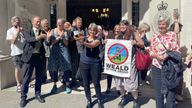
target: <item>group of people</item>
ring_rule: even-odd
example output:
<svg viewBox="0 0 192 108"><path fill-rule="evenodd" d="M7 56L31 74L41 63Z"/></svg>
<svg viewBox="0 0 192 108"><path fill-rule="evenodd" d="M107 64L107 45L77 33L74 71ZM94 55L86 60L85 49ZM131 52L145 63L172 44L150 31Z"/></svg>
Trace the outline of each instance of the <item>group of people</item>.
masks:
<svg viewBox="0 0 192 108"><path fill-rule="evenodd" d="M101 26L91 22L87 29L83 30L82 27L82 18L78 17L72 23L68 22L61 18L57 18L57 28L50 29L47 18L41 20L39 16L34 16L32 19L32 28L28 31L21 28L21 19L15 15L11 20L12 26L7 32L7 40L11 40L11 54L15 68L15 76L17 84L17 91L21 93L21 97L20 106L23 107L27 104L27 95L31 78L33 73L33 69L35 68L35 97L39 102L44 103L45 101L41 94L41 86L43 82L46 82L46 72L49 71L54 86L50 90L51 94L57 93L57 88L58 74L61 73L62 82L65 87L63 92L70 94L72 90L72 85L74 85L78 82L77 73L82 79L87 103L86 108L92 108L93 106L90 88L90 80L93 83L98 101L98 108L104 108L103 99L101 93L101 87L100 82L102 69L104 58L104 47L107 42L107 39L115 39L130 40L133 46L132 51L131 71L130 78L107 75L107 88L106 93L110 92L112 77L115 81L116 89L119 90L121 96L121 100L118 104L118 108L124 108L127 100L127 95L131 94L133 98L133 108L140 108L139 101L138 89L139 83L139 73L141 73L141 79L145 81L148 69L140 71L135 67L135 56L138 48L142 50L149 49L150 55L153 59L151 68L152 78L152 82L155 92L156 108L175 108L175 100L176 88L168 89L166 94L162 93L162 78L161 71L165 68L162 68L163 62L167 61L170 58L166 50L179 52L179 46L178 33L169 30L170 18L165 16L159 16L157 23L158 27L158 33L154 33L153 37L149 40L146 36L146 33L150 31L150 26L146 23L142 23L138 28L134 27L126 20L122 20L119 24L115 25L112 31L105 30ZM164 105L164 94L166 97L166 105ZM177 27L178 22L175 22ZM48 64L46 67L46 60ZM23 76L21 79L21 72Z"/></svg>

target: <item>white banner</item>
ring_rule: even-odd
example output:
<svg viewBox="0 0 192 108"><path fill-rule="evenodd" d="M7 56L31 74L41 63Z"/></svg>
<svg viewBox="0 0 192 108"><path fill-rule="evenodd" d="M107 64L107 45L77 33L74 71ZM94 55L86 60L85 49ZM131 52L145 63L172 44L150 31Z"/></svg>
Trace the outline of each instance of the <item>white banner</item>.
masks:
<svg viewBox="0 0 192 108"><path fill-rule="evenodd" d="M120 40L108 39L106 44L105 47L105 56L104 69L104 73L120 77L130 77L131 67L131 62L132 50L132 46L131 41L125 40Z"/></svg>

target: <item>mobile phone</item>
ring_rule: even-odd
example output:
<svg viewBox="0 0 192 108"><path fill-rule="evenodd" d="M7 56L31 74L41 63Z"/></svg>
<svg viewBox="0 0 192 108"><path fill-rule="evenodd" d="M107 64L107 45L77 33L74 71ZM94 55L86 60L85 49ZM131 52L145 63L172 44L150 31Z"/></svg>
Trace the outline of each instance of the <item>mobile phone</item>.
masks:
<svg viewBox="0 0 192 108"><path fill-rule="evenodd" d="M73 32L75 37L78 37L79 33L77 30Z"/></svg>

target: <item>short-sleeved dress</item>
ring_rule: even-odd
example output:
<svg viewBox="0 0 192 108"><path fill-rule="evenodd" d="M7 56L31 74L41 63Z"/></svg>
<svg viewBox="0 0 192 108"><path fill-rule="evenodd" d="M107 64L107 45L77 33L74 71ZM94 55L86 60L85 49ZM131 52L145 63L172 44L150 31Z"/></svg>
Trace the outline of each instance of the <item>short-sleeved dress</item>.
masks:
<svg viewBox="0 0 192 108"><path fill-rule="evenodd" d="M66 37L65 35L63 38L56 43L53 45L51 45L50 50L50 55L49 59L48 66L49 71L54 72L58 72L56 71L62 72L70 70L70 71L72 70L71 65L70 57L69 53L68 48L63 42L63 39L69 40L68 39L67 35ZM56 38L58 34L55 29L50 39L50 43L55 40L56 40Z"/></svg>
<svg viewBox="0 0 192 108"><path fill-rule="evenodd" d="M116 88L117 90L121 90L120 86L124 86L125 90L128 92L136 91L138 88L138 74L137 70L135 66L135 48L133 45L132 52L132 56L131 67L131 71L130 76L129 78L117 77L113 78L115 79ZM123 36L119 36L118 40L119 39L123 39ZM128 40L133 40L133 36L130 36L132 37Z"/></svg>

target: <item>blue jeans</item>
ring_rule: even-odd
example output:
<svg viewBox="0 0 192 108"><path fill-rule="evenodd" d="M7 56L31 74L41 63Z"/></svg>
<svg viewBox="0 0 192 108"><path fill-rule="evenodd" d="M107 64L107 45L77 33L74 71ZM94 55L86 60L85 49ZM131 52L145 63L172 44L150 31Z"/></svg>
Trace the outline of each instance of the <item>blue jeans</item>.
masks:
<svg viewBox="0 0 192 108"><path fill-rule="evenodd" d="M164 105L164 96L161 92L161 83L162 85L161 80L162 80L161 77L161 69L158 68L154 66L152 66L152 82L154 87L155 93L156 104L156 108L175 108L175 90L169 90L167 94L166 95L166 105Z"/></svg>
<svg viewBox="0 0 192 108"><path fill-rule="evenodd" d="M95 88L97 98L100 100L101 98L101 88L100 83L101 71L100 73L101 65L99 63L91 64L87 64L80 62L80 71L82 75L84 86L85 94L87 99L90 100L91 100L90 84L90 80L92 80L93 83Z"/></svg>

